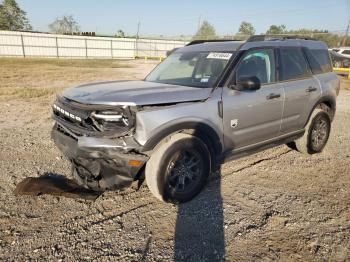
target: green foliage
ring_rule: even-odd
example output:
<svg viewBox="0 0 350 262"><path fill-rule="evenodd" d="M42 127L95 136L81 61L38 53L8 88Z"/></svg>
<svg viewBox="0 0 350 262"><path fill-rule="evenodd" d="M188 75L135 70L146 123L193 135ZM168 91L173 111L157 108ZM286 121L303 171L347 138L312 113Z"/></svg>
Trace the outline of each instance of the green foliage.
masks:
<svg viewBox="0 0 350 262"><path fill-rule="evenodd" d="M203 22L198 30L196 34L193 38L196 39L205 39L216 38L216 33L215 29L209 22L205 21L203 21Z"/></svg>
<svg viewBox="0 0 350 262"><path fill-rule="evenodd" d="M125 34L123 30L119 29L117 32L116 37L120 38L124 38L125 36Z"/></svg>
<svg viewBox="0 0 350 262"><path fill-rule="evenodd" d="M247 36L249 35L253 35L255 34L255 30L251 23L244 21L242 22L241 23L238 31L238 35L243 35Z"/></svg>
<svg viewBox="0 0 350 262"><path fill-rule="evenodd" d="M350 46L350 37L348 36L346 40L345 41L344 47L345 46Z"/></svg>
<svg viewBox="0 0 350 262"><path fill-rule="evenodd" d="M80 30L79 24L76 22L72 15L68 15L70 16L62 16L61 18L57 17L53 23L49 24L49 27L52 32L61 34L65 33L69 33L69 34L77 32L81 31Z"/></svg>
<svg viewBox="0 0 350 262"><path fill-rule="evenodd" d="M267 35L289 35L294 36L294 35L302 37L313 38L313 39L322 41L326 43L328 47L332 48L338 46L341 42L343 38L337 34L333 34L329 32L326 30L319 30L303 28L295 30L287 30L285 25L271 25L269 29L266 32Z"/></svg>
<svg viewBox="0 0 350 262"><path fill-rule="evenodd" d="M15 0L4 0L2 4L0 6L0 30L32 30L32 28L26 16L26 12L20 9L18 5Z"/></svg>
<svg viewBox="0 0 350 262"><path fill-rule="evenodd" d="M266 32L267 35L280 34L286 33L286 26L284 25L271 25L269 29Z"/></svg>
<svg viewBox="0 0 350 262"><path fill-rule="evenodd" d="M315 30L311 29L301 28L302 29L295 30L291 30L287 31L288 34L293 35L297 35L305 37L313 38L313 39L322 41L326 43L328 47L332 48L338 46L338 44L340 44L342 38L338 35L330 33L326 30Z"/></svg>

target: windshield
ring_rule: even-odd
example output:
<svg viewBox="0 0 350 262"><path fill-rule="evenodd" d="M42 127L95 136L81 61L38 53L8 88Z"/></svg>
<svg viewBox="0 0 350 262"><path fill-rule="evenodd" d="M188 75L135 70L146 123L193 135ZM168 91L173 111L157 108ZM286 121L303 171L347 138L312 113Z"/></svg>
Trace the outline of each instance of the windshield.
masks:
<svg viewBox="0 0 350 262"><path fill-rule="evenodd" d="M212 87L225 68L229 60L233 56L233 52L226 52L222 53L218 52L179 52L179 51L172 54L163 62L158 66L146 77L146 81L169 84L199 87Z"/></svg>

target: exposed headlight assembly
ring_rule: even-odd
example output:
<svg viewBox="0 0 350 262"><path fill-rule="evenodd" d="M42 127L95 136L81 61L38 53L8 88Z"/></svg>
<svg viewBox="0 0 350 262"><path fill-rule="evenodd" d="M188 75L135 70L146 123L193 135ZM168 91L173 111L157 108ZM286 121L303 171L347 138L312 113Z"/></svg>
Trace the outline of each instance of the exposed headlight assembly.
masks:
<svg viewBox="0 0 350 262"><path fill-rule="evenodd" d="M93 118L98 119L102 119L102 120L115 122L116 121L121 121L123 117L123 115L117 114L113 113L115 114L105 114L105 112L97 113L93 112L91 115Z"/></svg>
<svg viewBox="0 0 350 262"><path fill-rule="evenodd" d="M112 126L117 126L121 127L122 126L131 128L133 125L133 116L131 111L129 107L125 107L121 108L116 108L115 110L97 111L92 112L90 116L94 120L98 122L99 126L102 126L108 129L110 129L114 127Z"/></svg>

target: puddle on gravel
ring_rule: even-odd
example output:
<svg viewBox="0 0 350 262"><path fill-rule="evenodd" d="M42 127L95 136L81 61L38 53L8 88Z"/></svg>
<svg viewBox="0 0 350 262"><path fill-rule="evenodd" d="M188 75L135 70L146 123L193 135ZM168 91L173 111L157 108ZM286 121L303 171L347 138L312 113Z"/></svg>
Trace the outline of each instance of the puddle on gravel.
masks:
<svg viewBox="0 0 350 262"><path fill-rule="evenodd" d="M28 195L37 196L41 195L46 194L57 196L62 196L70 198L80 198L90 200L95 200L103 193L90 190L80 186L73 180L66 178L65 176L53 174L49 174L38 177L30 177L26 178L17 185L14 191L14 195Z"/></svg>

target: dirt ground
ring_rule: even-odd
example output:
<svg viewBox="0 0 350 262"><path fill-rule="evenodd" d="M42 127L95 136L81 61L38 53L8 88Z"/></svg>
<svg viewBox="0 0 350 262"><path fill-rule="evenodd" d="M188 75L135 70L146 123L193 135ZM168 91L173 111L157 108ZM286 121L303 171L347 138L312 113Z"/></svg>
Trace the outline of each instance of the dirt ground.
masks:
<svg viewBox="0 0 350 262"><path fill-rule="evenodd" d="M108 65L86 67L39 62L25 65L19 60L10 63L0 59L0 260L11 261L46 260L53 261L213 261L219 260L238 261L350 261L350 100L349 81L344 81L338 100L337 110L329 142L323 153L311 156L302 155L283 146L224 164L220 174L213 176L202 193L191 202L178 206L162 203L156 200L145 185L138 190L132 188L119 192L106 192L94 201L83 199L49 195L31 196L15 196L13 192L17 185L27 177L70 175L70 167L50 139L50 130L53 123L50 117L50 106L54 98L53 93L68 86L84 82L101 80L142 78L157 63L153 61L121 61L118 66ZM38 90L57 87L56 91L42 92ZM24 92L25 88L31 88L31 92Z"/></svg>

